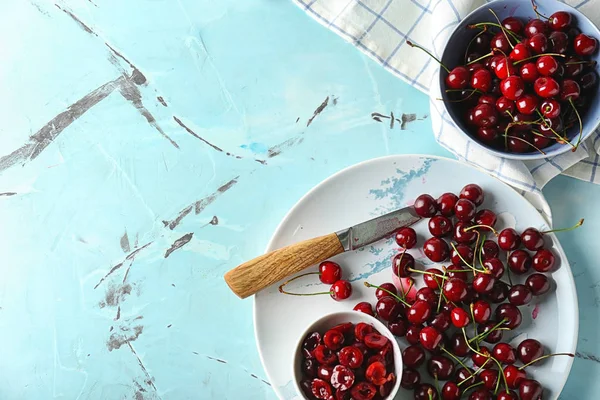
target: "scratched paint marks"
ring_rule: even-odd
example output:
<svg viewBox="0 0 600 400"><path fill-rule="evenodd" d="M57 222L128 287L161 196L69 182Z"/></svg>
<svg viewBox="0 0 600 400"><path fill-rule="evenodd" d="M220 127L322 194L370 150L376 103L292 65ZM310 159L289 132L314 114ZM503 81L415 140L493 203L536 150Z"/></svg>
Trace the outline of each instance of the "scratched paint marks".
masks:
<svg viewBox="0 0 600 400"><path fill-rule="evenodd" d="M600 363L600 357L588 353L576 352L575 355L575 357L585 360L592 361L596 363Z"/></svg>
<svg viewBox="0 0 600 400"><path fill-rule="evenodd" d="M400 130L406 130L408 124L417 120L423 120L429 116L424 114L422 118L417 118L416 114L412 113L407 114L403 113L400 118L396 117L392 111L389 116L376 112L371 113L371 118L376 121L381 123L389 119L389 128L393 129L396 123L399 123Z"/></svg>
<svg viewBox="0 0 600 400"><path fill-rule="evenodd" d="M13 196L17 194L16 192L3 192L5 193L0 193L0 197L8 197Z"/></svg>
<svg viewBox="0 0 600 400"><path fill-rule="evenodd" d="M179 225L184 218L193 211L197 215L201 213L207 206L211 204L220 196L224 193L231 189L238 181L239 176L232 179L220 187L213 193L193 203L181 210L178 214L176 218L170 221L164 219L163 222L164 226L172 230Z"/></svg>
<svg viewBox="0 0 600 400"><path fill-rule="evenodd" d="M138 253L145 249L153 243L153 240L140 247L136 249L126 256L125 260L113 266L105 276L101 278L99 282L94 286L94 289L98 288L99 285L103 283L106 279L118 270L123 267L124 264L129 261L133 263ZM123 280L124 282L127 276L127 272Z"/></svg>
<svg viewBox="0 0 600 400"><path fill-rule="evenodd" d="M128 235L126 231L125 232L119 241L120 243L121 248L125 254L130 252L130 245Z"/></svg>
<svg viewBox="0 0 600 400"><path fill-rule="evenodd" d="M84 23L76 16L70 11L66 9L61 8L59 5L55 4L55 6L69 16L86 32L95 36L98 36L89 26Z"/></svg>
<svg viewBox="0 0 600 400"><path fill-rule="evenodd" d="M192 233L188 233L177 239L175 241L170 247L170 248L166 250L164 257L165 259L167 258L175 251L186 245L186 244L190 242L193 236L193 231Z"/></svg>
<svg viewBox="0 0 600 400"><path fill-rule="evenodd" d="M256 379L269 386L271 386L271 384L267 381L261 378L260 378L255 374L242 367L240 368L247 373L251 378ZM207 355L204 355L205 358L212 361L222 364L230 365L231 364L227 361L220 358L215 357ZM193 351L192 353L196 355L202 355L197 352Z"/></svg>
<svg viewBox="0 0 600 400"><path fill-rule="evenodd" d="M137 340L144 330L144 326L140 324L139 325L133 324L134 326L123 325L113 330L106 343L107 349L111 352L114 350L120 349L122 346L134 341Z"/></svg>
<svg viewBox="0 0 600 400"><path fill-rule="evenodd" d="M327 96L323 102L316 108L312 115L307 122L307 127L310 126L313 121L317 116L321 114L328 105L330 96ZM336 100L336 105L337 103L337 98Z"/></svg>

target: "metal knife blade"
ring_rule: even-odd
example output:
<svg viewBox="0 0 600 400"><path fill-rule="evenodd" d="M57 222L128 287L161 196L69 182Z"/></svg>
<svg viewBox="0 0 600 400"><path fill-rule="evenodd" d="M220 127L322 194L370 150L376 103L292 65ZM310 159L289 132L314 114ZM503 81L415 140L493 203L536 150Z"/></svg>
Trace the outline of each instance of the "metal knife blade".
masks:
<svg viewBox="0 0 600 400"><path fill-rule="evenodd" d="M414 207L406 207L358 224L343 230L336 232L336 234L345 251L355 250L380 240L392 234L400 228L410 226L421 219L415 212Z"/></svg>

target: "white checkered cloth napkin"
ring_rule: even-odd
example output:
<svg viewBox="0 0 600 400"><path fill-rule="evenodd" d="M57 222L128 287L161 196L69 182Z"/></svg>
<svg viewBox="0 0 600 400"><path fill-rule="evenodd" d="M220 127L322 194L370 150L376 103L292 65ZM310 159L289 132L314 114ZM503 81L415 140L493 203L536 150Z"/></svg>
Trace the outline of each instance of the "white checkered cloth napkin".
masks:
<svg viewBox="0 0 600 400"><path fill-rule="evenodd" d="M441 97L439 84L436 77L439 66L426 54L407 45L405 41L410 40L427 48L439 57L450 34L463 17L486 1L480 0L292 0L321 24L337 33L395 75L419 89L430 94L431 117L436 140L459 158L501 179L516 188L550 219L550 210L540 191L548 181L560 173L600 185L600 132L596 132L575 152L568 152L552 158L523 162L494 156L471 144L458 130L436 98ZM600 26L600 8L594 0L567 0L566 3L576 8Z"/></svg>

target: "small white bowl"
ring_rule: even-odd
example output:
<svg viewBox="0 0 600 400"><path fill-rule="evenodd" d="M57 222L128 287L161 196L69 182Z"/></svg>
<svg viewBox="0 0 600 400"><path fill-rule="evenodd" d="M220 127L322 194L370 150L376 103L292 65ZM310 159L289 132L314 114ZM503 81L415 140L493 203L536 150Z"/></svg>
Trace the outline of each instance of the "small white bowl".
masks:
<svg viewBox="0 0 600 400"><path fill-rule="evenodd" d="M293 359L293 369L294 385L300 399L307 400L299 384L302 379L301 363L302 359L302 351L301 347L308 334L316 331L323 335L326 331L339 324L350 322L350 323L357 324L361 322L370 324L382 335L386 336L392 343L394 358L394 372L396 376L396 382L390 393L386 399L394 399L400 387L403 368L402 357L400 349L394 336L385 325L375 318L364 313L355 311L343 311L328 314L320 318L307 327L307 328L298 338Z"/></svg>

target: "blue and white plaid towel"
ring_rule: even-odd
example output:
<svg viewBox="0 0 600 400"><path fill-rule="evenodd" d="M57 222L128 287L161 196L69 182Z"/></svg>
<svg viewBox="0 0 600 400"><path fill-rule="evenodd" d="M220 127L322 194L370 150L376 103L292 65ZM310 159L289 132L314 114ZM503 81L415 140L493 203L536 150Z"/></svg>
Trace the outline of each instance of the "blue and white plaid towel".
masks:
<svg viewBox="0 0 600 400"><path fill-rule="evenodd" d="M435 78L439 67L429 56L408 46L405 41L410 40L427 48L439 57L450 34L459 21L474 9L486 2L482 0L294 0L299 6L320 23L338 34L375 60L392 73L419 89L430 94L430 101L433 130L437 141L460 159L478 167L499 178L518 189L549 218L550 212L541 192L542 187L551 179L561 173L600 185L600 133L596 132L575 152L568 152L558 156L530 162L523 162L494 156L469 143L459 132L436 98L441 98L439 84ZM566 2L588 16L591 20L600 26L600 8L594 0L567 0Z"/></svg>

